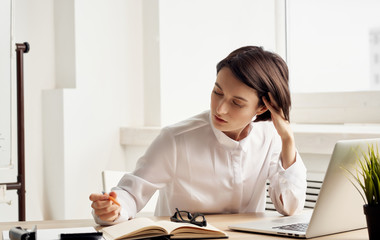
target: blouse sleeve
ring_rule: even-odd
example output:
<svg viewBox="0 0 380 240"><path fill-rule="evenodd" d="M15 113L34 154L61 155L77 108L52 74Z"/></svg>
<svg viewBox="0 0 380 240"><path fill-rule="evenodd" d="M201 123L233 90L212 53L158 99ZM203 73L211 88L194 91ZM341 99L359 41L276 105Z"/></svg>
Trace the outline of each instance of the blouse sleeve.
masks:
<svg viewBox="0 0 380 240"><path fill-rule="evenodd" d="M290 167L285 170L282 165L280 156L281 154L281 140L278 135L274 137L273 142L269 175L270 184L268 189L270 197L277 211L284 215L292 215L301 211L304 207L306 195L306 168L297 150L296 153L296 161Z"/></svg>
<svg viewBox="0 0 380 240"><path fill-rule="evenodd" d="M168 129L164 128L159 135L148 148L145 154L138 161L135 169L132 173L128 173L123 176L116 187L111 189L117 193L117 198L122 208L119 218L114 222L102 222L102 225L109 225L130 219L135 217L136 213L140 211L146 204L155 192L160 188L164 187L171 179L175 168L175 143L173 137ZM96 221L98 219L94 216Z"/></svg>

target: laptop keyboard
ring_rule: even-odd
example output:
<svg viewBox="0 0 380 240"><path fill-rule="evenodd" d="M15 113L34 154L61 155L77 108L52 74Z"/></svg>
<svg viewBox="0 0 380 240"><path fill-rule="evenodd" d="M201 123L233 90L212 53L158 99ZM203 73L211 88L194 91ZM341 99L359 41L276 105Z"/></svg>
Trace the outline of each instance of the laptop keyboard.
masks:
<svg viewBox="0 0 380 240"><path fill-rule="evenodd" d="M276 227L272 227L275 229L290 230L294 231L305 232L307 230L308 224L309 223L295 223L297 224L293 224Z"/></svg>

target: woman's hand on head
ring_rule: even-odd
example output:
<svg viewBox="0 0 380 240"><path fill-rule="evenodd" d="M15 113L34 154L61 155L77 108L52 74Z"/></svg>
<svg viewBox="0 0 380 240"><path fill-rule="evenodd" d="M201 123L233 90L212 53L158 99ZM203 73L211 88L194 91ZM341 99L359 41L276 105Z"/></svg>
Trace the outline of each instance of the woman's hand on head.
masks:
<svg viewBox="0 0 380 240"><path fill-rule="evenodd" d="M265 105L271 113L271 118L274 125L276 129L282 140L287 140L285 139L293 138L293 134L291 128L290 129L290 124L288 120L286 120L283 112L281 108L280 108L270 92L268 92L269 98L269 100L265 97L262 98Z"/></svg>
<svg viewBox="0 0 380 240"><path fill-rule="evenodd" d="M264 103L268 109L271 113L272 121L282 141L282 145L281 158L283 168L286 169L292 165L296 160L296 151L293 132L292 132L289 121L285 119L282 109L278 107L278 105L271 94L272 93L268 93L270 100L269 102L264 96L263 99Z"/></svg>
<svg viewBox="0 0 380 240"><path fill-rule="evenodd" d="M95 215L96 215L103 221L112 222L116 220L119 216L120 215L121 207L114 203L109 199L109 195L116 199L118 195L114 192L110 192L110 195L106 194L94 193L89 196L89 198L92 202L91 206L94 210Z"/></svg>

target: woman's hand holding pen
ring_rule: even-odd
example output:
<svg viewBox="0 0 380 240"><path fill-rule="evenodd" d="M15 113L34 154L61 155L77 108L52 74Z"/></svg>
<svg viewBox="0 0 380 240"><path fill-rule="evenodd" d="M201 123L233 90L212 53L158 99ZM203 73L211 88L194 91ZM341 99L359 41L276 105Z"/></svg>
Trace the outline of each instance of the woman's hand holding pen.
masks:
<svg viewBox="0 0 380 240"><path fill-rule="evenodd" d="M91 194L89 198L92 202L91 206L94 210L95 215L96 215L103 221L113 222L114 221L118 218L120 214L121 208L120 204L116 201L117 195L115 192L110 192L109 194L103 193L105 194L95 193Z"/></svg>
<svg viewBox="0 0 380 240"><path fill-rule="evenodd" d="M269 100L263 97L263 101L266 106L271 113L272 121L277 131L281 138L282 142L282 150L281 154L282 164L283 168L286 169L292 165L296 160L296 151L293 132L292 132L289 121L285 119L282 109L278 107L277 103L274 99L271 93L268 93L269 97Z"/></svg>

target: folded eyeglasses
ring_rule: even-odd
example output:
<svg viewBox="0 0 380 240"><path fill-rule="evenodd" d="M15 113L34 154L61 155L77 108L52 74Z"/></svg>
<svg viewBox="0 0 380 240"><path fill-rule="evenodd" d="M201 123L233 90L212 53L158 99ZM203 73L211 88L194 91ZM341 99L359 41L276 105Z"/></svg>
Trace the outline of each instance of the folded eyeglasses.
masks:
<svg viewBox="0 0 380 240"><path fill-rule="evenodd" d="M207 226L207 223L204 215L201 213L195 212L197 213L191 213L187 211L181 211L176 208L176 212L174 214L170 219L172 222L177 222L190 223L202 227Z"/></svg>

